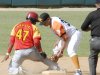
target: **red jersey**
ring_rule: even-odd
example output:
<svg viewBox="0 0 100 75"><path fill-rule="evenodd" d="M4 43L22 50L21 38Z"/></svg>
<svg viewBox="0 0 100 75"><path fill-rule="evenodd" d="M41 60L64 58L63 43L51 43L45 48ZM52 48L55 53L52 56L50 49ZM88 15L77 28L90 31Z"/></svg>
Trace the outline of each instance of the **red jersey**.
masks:
<svg viewBox="0 0 100 75"><path fill-rule="evenodd" d="M29 21L24 21L26 22L22 22L14 26L14 27L11 32L11 36L14 36L14 49L17 50L22 49L29 48L34 46L34 42L33 39L36 38L40 38L41 40L41 36L40 33L38 29L35 25L31 25L33 24Z"/></svg>

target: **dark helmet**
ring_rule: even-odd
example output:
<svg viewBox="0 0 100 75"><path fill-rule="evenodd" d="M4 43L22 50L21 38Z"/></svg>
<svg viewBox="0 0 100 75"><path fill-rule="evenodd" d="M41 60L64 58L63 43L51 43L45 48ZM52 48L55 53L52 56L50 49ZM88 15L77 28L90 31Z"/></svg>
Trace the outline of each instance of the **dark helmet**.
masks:
<svg viewBox="0 0 100 75"><path fill-rule="evenodd" d="M37 22L38 22L38 14L35 12L31 11L30 13L29 11L26 17L26 20L30 20L32 23Z"/></svg>

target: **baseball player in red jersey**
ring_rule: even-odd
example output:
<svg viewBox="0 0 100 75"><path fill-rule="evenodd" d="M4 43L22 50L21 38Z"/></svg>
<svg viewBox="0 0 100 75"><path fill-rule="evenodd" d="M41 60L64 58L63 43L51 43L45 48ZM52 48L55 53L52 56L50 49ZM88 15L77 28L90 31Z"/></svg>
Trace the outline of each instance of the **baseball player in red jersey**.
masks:
<svg viewBox="0 0 100 75"><path fill-rule="evenodd" d="M27 16L26 17L26 21L19 23L13 27L12 32L11 30L10 41L7 53L6 54L6 55L2 61L2 62L8 59L14 45L15 52L13 57L10 63L9 68L8 70L10 75L21 75L19 74L24 72L23 71L21 65L22 64L24 60L29 59L33 61L40 61L47 65L48 67L49 65L49 69L54 70L60 70L59 66L57 66L59 65L55 63L48 59L46 55L42 50L40 40L41 40L41 36L39 31L35 24L36 24L37 21L38 23L38 17L37 13L33 12L28 12Z"/></svg>
<svg viewBox="0 0 100 75"><path fill-rule="evenodd" d="M79 44L81 35L81 32L78 30L72 25L58 17L50 17L48 13L42 13L40 16L39 20L41 24L45 26L49 26L56 36L57 35L59 38L59 43L58 41L54 49L53 50L54 54L52 58L50 59L53 60L53 58L57 59L57 60L54 61L56 61L59 60L57 58L58 56L58 58L62 56L63 54L64 49L67 47L67 51L69 56L70 56L72 61L74 65L76 70L75 75L82 75L82 74L79 63L78 57L76 53L77 52L77 48Z"/></svg>

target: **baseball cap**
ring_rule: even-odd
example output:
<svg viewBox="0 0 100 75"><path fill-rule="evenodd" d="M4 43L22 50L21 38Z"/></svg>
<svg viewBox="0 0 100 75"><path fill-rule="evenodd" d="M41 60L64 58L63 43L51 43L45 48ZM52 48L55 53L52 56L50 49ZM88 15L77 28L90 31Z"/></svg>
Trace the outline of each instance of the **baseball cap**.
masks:
<svg viewBox="0 0 100 75"><path fill-rule="evenodd" d="M96 0L96 3L100 3L100 0Z"/></svg>
<svg viewBox="0 0 100 75"><path fill-rule="evenodd" d="M50 17L48 13L42 13L41 15L40 13L39 19L38 19L40 23L40 25L44 25L43 24L47 19L48 18Z"/></svg>

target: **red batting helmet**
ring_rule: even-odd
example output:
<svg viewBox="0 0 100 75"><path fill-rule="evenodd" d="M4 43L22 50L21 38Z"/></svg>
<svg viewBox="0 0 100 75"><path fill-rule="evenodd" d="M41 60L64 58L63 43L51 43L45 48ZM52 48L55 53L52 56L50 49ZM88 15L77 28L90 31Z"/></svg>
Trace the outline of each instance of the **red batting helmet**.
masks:
<svg viewBox="0 0 100 75"><path fill-rule="evenodd" d="M26 19L33 19L37 21L38 21L38 14L35 12L31 11L30 13L29 11L26 17Z"/></svg>

